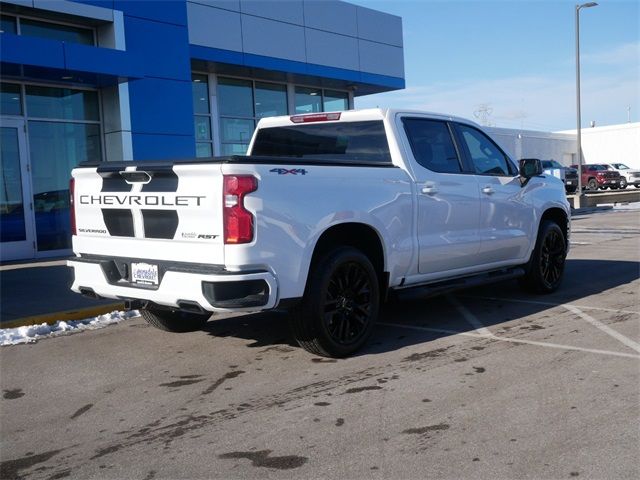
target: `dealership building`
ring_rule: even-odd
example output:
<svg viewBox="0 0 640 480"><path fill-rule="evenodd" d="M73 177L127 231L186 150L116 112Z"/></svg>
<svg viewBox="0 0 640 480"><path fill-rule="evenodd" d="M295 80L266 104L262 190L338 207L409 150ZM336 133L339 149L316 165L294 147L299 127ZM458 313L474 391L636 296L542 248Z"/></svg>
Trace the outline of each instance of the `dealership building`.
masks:
<svg viewBox="0 0 640 480"><path fill-rule="evenodd" d="M127 1L111 0L9 0L0 2L1 24L0 33L1 89L0 120L2 169L0 191L0 261L58 256L69 253L70 237L68 181L72 167L85 160L119 161L244 154L258 119L268 116L352 109L356 96L405 88L401 18L345 2L328 0L282 0L274 1L226 0Z"/></svg>

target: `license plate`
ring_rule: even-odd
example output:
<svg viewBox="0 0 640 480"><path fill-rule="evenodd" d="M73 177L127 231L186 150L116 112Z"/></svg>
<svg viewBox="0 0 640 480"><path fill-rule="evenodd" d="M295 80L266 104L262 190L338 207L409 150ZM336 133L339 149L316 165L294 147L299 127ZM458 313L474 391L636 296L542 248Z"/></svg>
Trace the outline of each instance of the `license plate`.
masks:
<svg viewBox="0 0 640 480"><path fill-rule="evenodd" d="M151 285L158 285L158 266L156 265L144 263L132 263L131 266L132 282L140 284Z"/></svg>
<svg viewBox="0 0 640 480"><path fill-rule="evenodd" d="M570 180L566 182L568 186L569 185L573 185L573 181Z"/></svg>

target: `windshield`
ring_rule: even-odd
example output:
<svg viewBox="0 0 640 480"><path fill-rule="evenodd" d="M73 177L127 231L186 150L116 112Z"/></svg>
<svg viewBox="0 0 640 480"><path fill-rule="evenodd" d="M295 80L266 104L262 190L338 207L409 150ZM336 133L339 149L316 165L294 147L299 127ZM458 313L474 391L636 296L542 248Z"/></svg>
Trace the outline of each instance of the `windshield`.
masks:
<svg viewBox="0 0 640 480"><path fill-rule="evenodd" d="M542 165L544 169L549 169L553 168L560 169L565 168L558 162L554 160L542 160Z"/></svg>
<svg viewBox="0 0 640 480"><path fill-rule="evenodd" d="M624 164L620 163L615 163L611 165L616 169L621 170L625 170L630 168Z"/></svg>
<svg viewBox="0 0 640 480"><path fill-rule="evenodd" d="M595 164L597 165L592 165L588 166L589 170L604 171L608 170L606 166L605 165Z"/></svg>

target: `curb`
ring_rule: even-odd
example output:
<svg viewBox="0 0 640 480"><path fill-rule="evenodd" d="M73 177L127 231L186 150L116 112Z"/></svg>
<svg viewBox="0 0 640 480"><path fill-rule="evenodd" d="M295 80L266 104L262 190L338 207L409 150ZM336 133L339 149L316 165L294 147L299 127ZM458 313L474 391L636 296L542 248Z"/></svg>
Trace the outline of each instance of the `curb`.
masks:
<svg viewBox="0 0 640 480"><path fill-rule="evenodd" d="M576 209L571 208L571 215L576 216L603 211L612 210L614 206L606 205L601 206L584 207Z"/></svg>
<svg viewBox="0 0 640 480"><path fill-rule="evenodd" d="M93 317L111 312L115 310L124 310L124 303L114 303L77 310L71 310L27 317L0 323L0 329L11 328L15 328L30 325L38 325L44 323L50 325L54 324L58 321L80 320Z"/></svg>

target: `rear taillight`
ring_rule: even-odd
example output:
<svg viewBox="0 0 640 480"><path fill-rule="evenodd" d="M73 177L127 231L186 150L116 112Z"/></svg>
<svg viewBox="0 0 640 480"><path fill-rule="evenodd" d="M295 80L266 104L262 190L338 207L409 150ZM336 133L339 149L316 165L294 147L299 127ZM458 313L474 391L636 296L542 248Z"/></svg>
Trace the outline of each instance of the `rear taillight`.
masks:
<svg viewBox="0 0 640 480"><path fill-rule="evenodd" d="M244 198L247 194L257 190L258 184L257 179L250 175L224 175L223 202L224 244L240 244L252 242L254 235L254 217L244 206Z"/></svg>
<svg viewBox="0 0 640 480"><path fill-rule="evenodd" d="M71 235L77 235L76 221L75 208L74 194L75 190L75 179L71 177L69 185L70 205L70 219Z"/></svg>

